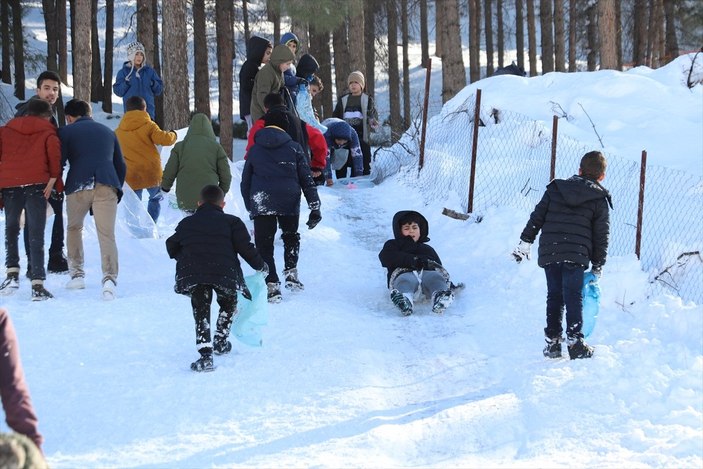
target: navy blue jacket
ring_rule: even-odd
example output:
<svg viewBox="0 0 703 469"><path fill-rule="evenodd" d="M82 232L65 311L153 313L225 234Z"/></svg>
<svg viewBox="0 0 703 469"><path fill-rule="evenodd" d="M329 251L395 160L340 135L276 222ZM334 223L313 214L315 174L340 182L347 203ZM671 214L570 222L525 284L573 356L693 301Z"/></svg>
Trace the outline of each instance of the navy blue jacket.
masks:
<svg viewBox="0 0 703 469"><path fill-rule="evenodd" d="M429 242L429 229L427 219L417 211L399 211L394 215L392 224L393 228L394 238L386 241L378 256L383 267L387 268L387 279L389 284L392 275L414 270L415 265L417 258L425 258L433 261L441 265L441 261L438 255L434 249L426 243ZM420 237L416 243L411 237L402 235L401 228L399 221L410 213L414 214L419 221ZM435 270L430 267L426 270Z"/></svg>
<svg viewBox="0 0 703 469"><path fill-rule="evenodd" d="M597 182L576 175L566 180L556 179L550 182L542 198L535 208L520 237L523 241L533 243L540 229L542 233L539 241L538 256L538 264L541 268L550 263L571 262L588 268L590 262L597 266L603 266L606 261L609 233L609 208L612 207L609 193Z"/></svg>
<svg viewBox="0 0 703 469"><path fill-rule="evenodd" d="M67 195L82 190L93 189L97 183L115 187L120 200L126 173L126 165L117 139L113 131L104 125L96 122L90 117L81 117L73 123L59 129L59 137L61 141L62 155L62 168L68 162L70 166L65 181L65 191Z"/></svg>
<svg viewBox="0 0 703 469"><path fill-rule="evenodd" d="M320 201L307 160L299 144L293 141L288 133L277 127L266 127L257 132L254 139L255 143L249 150L242 174L241 192L246 208L252 217L264 215L276 215L280 216L299 215L302 190L311 210L320 208Z"/></svg>
<svg viewBox="0 0 703 469"><path fill-rule="evenodd" d="M179 222L173 235L166 240L166 246L169 257L177 260L174 290L178 293L187 295L194 285L207 284L217 286L233 293L240 290L245 298L252 298L245 283L238 256L239 254L254 270L262 270L265 263L252 243L248 230L240 218L224 212L221 207L211 204L201 204L193 215L186 217Z"/></svg>

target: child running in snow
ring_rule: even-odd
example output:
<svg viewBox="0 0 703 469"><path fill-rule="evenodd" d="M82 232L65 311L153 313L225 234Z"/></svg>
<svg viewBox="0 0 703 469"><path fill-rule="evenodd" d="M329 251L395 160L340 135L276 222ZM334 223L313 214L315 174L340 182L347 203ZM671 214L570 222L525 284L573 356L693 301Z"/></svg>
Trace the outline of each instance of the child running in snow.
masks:
<svg viewBox="0 0 703 469"><path fill-rule="evenodd" d="M174 234L165 241L169 257L177 260L175 292L190 296L196 331L196 345L201 357L191 364L191 369L197 372L214 370L213 354L228 354L233 346L228 339L237 304L237 291L241 291L244 298L251 299L251 295L245 283L238 256L242 257L252 268L267 275L267 266L252 243L248 230L240 218L224 212L224 192L216 185L206 185L201 192L199 206L194 214L183 219L177 226ZM214 340L211 340L210 309L214 291L217 295L217 302L220 308Z"/></svg>
<svg viewBox="0 0 703 469"><path fill-rule="evenodd" d="M599 279L606 260L609 234L609 210L612 206L609 192L599 184L605 177L606 159L599 151L591 151L582 157L578 174L566 180L556 179L550 182L542 198L533 211L520 237L521 241L512 254L517 262L530 258L530 248L537 234L541 230L538 254L538 265L544 268L547 282L546 322L545 335L546 345L543 351L544 357L557 358L562 357L562 319L564 307L566 311L568 353L571 359L590 358L594 349L585 343L582 331L582 291L584 280L584 271L591 263L591 272Z"/></svg>
<svg viewBox="0 0 703 469"><path fill-rule="evenodd" d="M428 223L424 216L415 211L400 211L395 214L392 223L394 239L387 240L378 256L382 265L388 272L388 286L391 290L390 296L392 301L404 316L412 314L415 295L421 291L426 297L432 301L432 309L434 313L441 314L453 302L454 296L451 290L451 283L447 272L442 266L440 258L434 249L428 245Z"/></svg>

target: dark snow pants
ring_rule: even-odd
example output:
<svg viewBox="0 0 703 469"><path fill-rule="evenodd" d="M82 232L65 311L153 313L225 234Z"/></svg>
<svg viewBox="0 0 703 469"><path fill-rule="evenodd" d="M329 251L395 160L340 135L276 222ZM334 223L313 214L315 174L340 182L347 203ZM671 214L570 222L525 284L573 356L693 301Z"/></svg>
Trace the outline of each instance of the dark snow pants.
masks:
<svg viewBox="0 0 703 469"><path fill-rule="evenodd" d="M582 291L585 266L572 263L565 262L549 264L544 267L547 283L546 321L547 326L544 330L546 338L561 338L562 330L562 320L564 307L566 308L567 338L572 339L584 338L581 331L582 325Z"/></svg>
<svg viewBox="0 0 703 469"><path fill-rule="evenodd" d="M219 314L216 325L216 336L225 339L229 336L231 326L236 309L237 301L236 291L224 290L218 286L207 284L200 284L194 286L190 291L191 303L195 322L196 342L196 346L199 352L204 355L212 354L213 348L211 336L210 319L211 314L210 310L214 291L217 295L217 302L220 307Z"/></svg>
<svg viewBox="0 0 703 469"><path fill-rule="evenodd" d="M255 242L256 247L264 261L266 262L269 268L269 273L266 279L266 283L279 282L279 278L276 269L274 257L274 241L277 228L279 226L282 232L281 238L284 245L284 270L289 270L297 267L299 255L300 241L300 236L298 232L299 222L299 215L284 216L270 215L258 216L254 218Z"/></svg>

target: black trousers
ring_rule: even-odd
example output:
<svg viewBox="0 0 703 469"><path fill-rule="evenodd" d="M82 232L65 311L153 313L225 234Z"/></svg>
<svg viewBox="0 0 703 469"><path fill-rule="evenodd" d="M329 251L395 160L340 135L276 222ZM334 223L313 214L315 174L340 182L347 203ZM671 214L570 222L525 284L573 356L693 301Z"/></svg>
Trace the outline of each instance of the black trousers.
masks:
<svg viewBox="0 0 703 469"><path fill-rule="evenodd" d="M277 228L279 226L282 232L281 238L284 245L284 270L289 270L297 267L299 255L300 241L300 236L298 232L299 220L299 215L284 216L270 215L259 216L254 217L255 243L257 249L269 268L269 273L266 279L266 283L279 282L279 278L276 269L274 257L274 241Z"/></svg>
<svg viewBox="0 0 703 469"><path fill-rule="evenodd" d="M207 355L212 354L212 344L210 322L211 310L210 312L214 291L217 295L217 302L220 308L219 314L216 324L216 336L222 339L229 337L230 330L234 315L236 311L237 301L236 291L224 290L215 285L205 284L194 285L190 292L191 303L195 322L196 342L196 347L202 355Z"/></svg>
<svg viewBox="0 0 703 469"><path fill-rule="evenodd" d="M566 330L567 338L572 339L583 338L582 330L582 293L584 274L584 266L572 263L565 262L549 264L544 267L547 283L546 321L545 336L551 338L561 337L563 312L566 308Z"/></svg>
<svg viewBox="0 0 703 469"><path fill-rule="evenodd" d="M53 192L47 201L54 212L55 216L54 221L52 226L51 241L49 248L49 260L56 258L62 258L64 249L64 239L65 235L63 219L63 212L64 194L60 194ZM30 258L28 226L29 220L25 219L25 228L23 233L25 245L25 250L28 260ZM31 266L31 261L27 264Z"/></svg>

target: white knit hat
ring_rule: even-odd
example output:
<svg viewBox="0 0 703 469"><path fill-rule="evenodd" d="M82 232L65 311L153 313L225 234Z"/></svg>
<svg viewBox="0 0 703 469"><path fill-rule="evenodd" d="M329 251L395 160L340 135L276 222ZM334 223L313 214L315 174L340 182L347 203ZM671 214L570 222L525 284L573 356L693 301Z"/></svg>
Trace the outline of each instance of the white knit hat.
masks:
<svg viewBox="0 0 703 469"><path fill-rule="evenodd" d="M141 52L145 57L145 49L142 43L136 41L127 45L128 62L129 61L133 63L137 52Z"/></svg>

